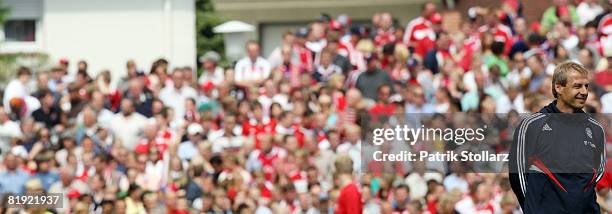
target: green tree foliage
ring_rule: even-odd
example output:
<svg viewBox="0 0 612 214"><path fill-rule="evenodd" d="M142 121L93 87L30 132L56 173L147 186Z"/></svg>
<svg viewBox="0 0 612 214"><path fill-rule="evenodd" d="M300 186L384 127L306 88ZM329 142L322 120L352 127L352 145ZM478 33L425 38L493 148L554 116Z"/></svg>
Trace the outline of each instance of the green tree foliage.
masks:
<svg viewBox="0 0 612 214"><path fill-rule="evenodd" d="M223 36L220 34L216 34L212 31L214 27L220 24L224 21L219 15L215 13L213 4L212 0L196 0L196 23L197 41L196 39L197 47L197 55L201 56L208 51L213 50L217 52L222 56L224 56L224 47Z"/></svg>
<svg viewBox="0 0 612 214"><path fill-rule="evenodd" d="M0 0L0 25L1 27L8 16L9 13L9 9L3 6L3 0Z"/></svg>

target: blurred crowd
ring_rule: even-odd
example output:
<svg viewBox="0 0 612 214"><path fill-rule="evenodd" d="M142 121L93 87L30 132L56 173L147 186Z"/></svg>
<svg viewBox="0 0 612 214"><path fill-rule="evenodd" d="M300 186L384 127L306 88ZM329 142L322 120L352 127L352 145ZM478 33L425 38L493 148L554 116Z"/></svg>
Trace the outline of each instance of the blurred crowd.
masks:
<svg viewBox="0 0 612 214"><path fill-rule="evenodd" d="M200 68L182 67L160 58L149 66L127 61L125 71L103 71L92 77L85 61L76 62L76 70L69 69L70 62L64 59L48 70L17 69L15 78L4 88L0 110L0 146L3 163L0 169L0 193L63 192L62 208L0 209L4 213L208 213L402 213L520 213L505 173L470 173L448 166L433 169L425 164L408 164L394 173L372 173L363 167L361 145L365 135L363 115L402 115L406 113L451 113L464 112L512 114L534 112L552 101L551 75L556 64L569 60L580 62L591 71L586 112L612 113L612 3L593 0L555 0L537 22L527 23L522 13L526 1L504 0L493 7L471 7L456 30L444 29L444 15L435 3L424 3L418 15L404 27L389 13L374 14L370 23L353 23L347 14L334 17L325 14L302 28L283 33L281 44L267 56L261 56L260 44L254 41L245 44L245 57L226 67L220 67L221 56L211 50L199 58ZM598 186L602 210L611 211L610 179L607 175ZM495 136L508 140L513 127L506 127ZM118 82L112 81L111 74L122 74ZM503 144L496 151L508 150Z"/></svg>

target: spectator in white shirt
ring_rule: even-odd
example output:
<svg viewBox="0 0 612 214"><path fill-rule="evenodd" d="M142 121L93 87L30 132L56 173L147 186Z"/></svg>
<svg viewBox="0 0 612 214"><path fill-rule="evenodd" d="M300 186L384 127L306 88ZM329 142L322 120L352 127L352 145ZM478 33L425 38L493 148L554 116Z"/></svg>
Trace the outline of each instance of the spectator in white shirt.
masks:
<svg viewBox="0 0 612 214"><path fill-rule="evenodd" d="M197 92L193 88L189 86L184 84L183 72L179 69L175 69L172 74L172 78L173 84L165 87L161 90L159 97L165 105L173 109L175 114L174 121L177 125L182 121L185 114L185 100L189 98L195 99L197 96Z"/></svg>
<svg viewBox="0 0 612 214"><path fill-rule="evenodd" d="M209 132L208 136L208 140L212 143L212 151L215 153L221 153L227 150L232 150L236 151L240 149L247 139L241 135L241 130L239 126L236 126L236 116L232 114L226 114L223 119L223 128L216 131Z"/></svg>
<svg viewBox="0 0 612 214"><path fill-rule="evenodd" d="M260 46L257 42L253 41L249 41L246 45L247 57L244 58L238 61L235 67L234 79L237 85L245 87L249 87L261 84L264 80L268 78L271 72L271 67L267 60L260 56Z"/></svg>
<svg viewBox="0 0 612 214"><path fill-rule="evenodd" d="M589 22L593 20L600 14L604 11L602 7L599 5L597 0L584 0L577 6L576 10L579 15L580 19L580 25L583 26L587 24Z"/></svg>
<svg viewBox="0 0 612 214"><path fill-rule="evenodd" d="M283 55L282 50L284 46L288 46L292 48L295 41L295 36L292 31L287 31L283 33L282 38L282 44L274 49L270 54L268 58L268 60L272 68L275 68L279 66L283 63ZM298 60L297 57L298 57L295 53L291 53L291 60Z"/></svg>
<svg viewBox="0 0 612 214"><path fill-rule="evenodd" d="M203 71L201 75L198 80L199 85L210 82L215 85L219 85L224 79L224 70L220 67L218 65L220 58L219 54L213 51L209 51L202 56L199 60L202 65L202 69Z"/></svg>
<svg viewBox="0 0 612 214"><path fill-rule="evenodd" d="M361 134L361 128L356 125L348 125L345 127L346 137L347 141L341 144L335 149L338 154L348 154L353 161L353 170L359 171L361 166L361 142L360 138Z"/></svg>
<svg viewBox="0 0 612 214"><path fill-rule="evenodd" d="M132 151L138 143L139 135L143 130L143 128L147 121L147 118L140 114L136 112L132 100L125 98L121 102L121 112L115 115L115 116L111 121L111 129L116 137L124 144L121 144L129 150Z"/></svg>
<svg viewBox="0 0 612 214"><path fill-rule="evenodd" d="M32 112L40 107L40 103L37 98L30 96L30 82L32 74L29 68L24 67L20 67L17 71L17 78L10 81L5 90L3 98L3 103L5 107L9 107L12 99L21 99L24 106L19 106L22 108L16 109L7 108L5 109L7 112L11 112L14 110L19 110L22 112L14 112L21 116L27 116Z"/></svg>
<svg viewBox="0 0 612 214"><path fill-rule="evenodd" d="M20 127L18 123L10 120L8 115L5 110L4 107L0 107L0 147L1 151L9 151L10 144L8 143L14 138L21 137L21 131Z"/></svg>

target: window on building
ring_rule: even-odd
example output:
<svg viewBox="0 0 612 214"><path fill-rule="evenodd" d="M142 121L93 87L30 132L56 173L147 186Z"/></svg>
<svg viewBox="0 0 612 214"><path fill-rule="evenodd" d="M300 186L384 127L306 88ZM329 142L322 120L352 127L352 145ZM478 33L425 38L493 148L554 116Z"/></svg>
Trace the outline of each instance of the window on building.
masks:
<svg viewBox="0 0 612 214"><path fill-rule="evenodd" d="M25 19L23 20L7 20L4 25L5 41L24 42L35 42L36 32L36 20L29 20Z"/></svg>

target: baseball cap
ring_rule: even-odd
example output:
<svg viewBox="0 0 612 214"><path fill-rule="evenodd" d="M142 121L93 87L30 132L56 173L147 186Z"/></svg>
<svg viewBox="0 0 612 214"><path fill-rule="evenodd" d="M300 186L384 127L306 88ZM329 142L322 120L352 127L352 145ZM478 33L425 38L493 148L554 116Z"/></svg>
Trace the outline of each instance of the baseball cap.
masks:
<svg viewBox="0 0 612 214"><path fill-rule="evenodd" d="M59 60L59 64L64 65L70 64L69 63L68 59L64 58L62 58Z"/></svg>
<svg viewBox="0 0 612 214"><path fill-rule="evenodd" d="M209 51L207 52L199 58L199 62L202 63L207 62L205 61L219 62L220 58L220 56L217 52L213 51Z"/></svg>
<svg viewBox="0 0 612 214"><path fill-rule="evenodd" d="M194 135L203 133L204 131L201 125L196 123L193 123L188 126L187 131L189 135Z"/></svg>
<svg viewBox="0 0 612 214"><path fill-rule="evenodd" d="M298 29L295 35L297 36L295 37L304 38L308 35L309 32L307 28L303 27L302 27Z"/></svg>
<svg viewBox="0 0 612 214"><path fill-rule="evenodd" d="M339 30L341 29L343 25L339 22L335 20L330 20L329 25L330 29L333 30Z"/></svg>
<svg viewBox="0 0 612 214"><path fill-rule="evenodd" d="M432 14L430 18L430 21L435 24L438 24L442 22L442 16L441 14L436 12L437 13Z"/></svg>
<svg viewBox="0 0 612 214"><path fill-rule="evenodd" d="M71 199L77 198L80 197L81 193L77 190L75 189L70 190L67 194L67 197Z"/></svg>
<svg viewBox="0 0 612 214"><path fill-rule="evenodd" d="M349 16L345 14L342 14L337 17L337 21L343 26L349 26L351 24L351 20Z"/></svg>
<svg viewBox="0 0 612 214"><path fill-rule="evenodd" d="M350 33L354 35L361 35L361 32L360 27L356 26L352 26L350 29Z"/></svg>
<svg viewBox="0 0 612 214"><path fill-rule="evenodd" d="M200 86L201 89L205 91L208 91L214 88L214 86L215 86L213 82L209 81L202 83Z"/></svg>

